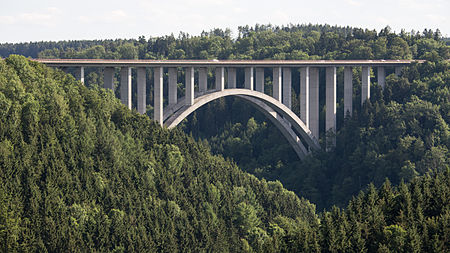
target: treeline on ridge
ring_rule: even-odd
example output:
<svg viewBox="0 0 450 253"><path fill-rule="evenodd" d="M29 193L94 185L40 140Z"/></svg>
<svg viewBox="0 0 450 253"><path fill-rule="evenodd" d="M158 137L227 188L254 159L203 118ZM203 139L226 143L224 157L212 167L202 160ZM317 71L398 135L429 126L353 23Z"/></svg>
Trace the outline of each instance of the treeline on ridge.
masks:
<svg viewBox="0 0 450 253"><path fill-rule="evenodd" d="M434 31L426 29L421 33L417 31L394 33L389 26L379 31L360 28L305 24L301 25L278 26L268 25L245 26L239 27L237 38L233 37L230 29L214 29L209 32L204 32L199 36L194 36L181 32L177 38L173 35L146 38L142 36L137 39L93 40L49 42L9 43L0 44L0 56L5 57L11 54L19 54L34 58L84 58L119 59L299 59L443 59L450 59L448 49L439 30Z"/></svg>

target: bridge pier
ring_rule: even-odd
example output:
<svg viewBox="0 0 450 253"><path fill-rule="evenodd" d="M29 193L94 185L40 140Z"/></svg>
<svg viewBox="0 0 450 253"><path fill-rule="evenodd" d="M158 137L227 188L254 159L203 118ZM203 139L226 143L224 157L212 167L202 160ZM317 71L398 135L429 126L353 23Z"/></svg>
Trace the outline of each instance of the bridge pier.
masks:
<svg viewBox="0 0 450 253"><path fill-rule="evenodd" d="M137 111L141 114L145 114L146 112L146 68L144 67L141 67L137 68Z"/></svg>
<svg viewBox="0 0 450 253"><path fill-rule="evenodd" d="M319 69L317 68L310 68L309 72L310 78L310 88L309 103L310 101L309 108L309 128L316 139L319 140Z"/></svg>
<svg viewBox="0 0 450 253"><path fill-rule="evenodd" d="M122 67L121 70L121 81L120 94L121 102L125 105L130 109L132 109L131 89L132 82L131 77L131 67Z"/></svg>
<svg viewBox="0 0 450 253"><path fill-rule="evenodd" d="M162 127L163 123L163 72L163 68L161 67L155 67L154 70L154 120L156 120Z"/></svg>
<svg viewBox="0 0 450 253"><path fill-rule="evenodd" d="M230 66L227 70L227 86L229 89L233 89L236 88L236 69L234 68L230 68Z"/></svg>
<svg viewBox="0 0 450 253"><path fill-rule="evenodd" d="M310 93L309 71L309 67L302 67L304 68L300 68L300 118L305 124L309 129L309 117L310 97L309 99Z"/></svg>
<svg viewBox="0 0 450 253"><path fill-rule="evenodd" d="M205 93L207 90L207 68L199 68L198 72L199 74L199 92L201 93Z"/></svg>
<svg viewBox="0 0 450 253"><path fill-rule="evenodd" d="M81 83L85 84L84 73L84 67L82 66L78 68L77 67L76 74L76 79L80 81Z"/></svg>
<svg viewBox="0 0 450 253"><path fill-rule="evenodd" d="M131 68L129 67L122 67L120 71L120 101L125 105L131 110Z"/></svg>
<svg viewBox="0 0 450 253"><path fill-rule="evenodd" d="M274 67L273 70L273 98L274 98L279 101L282 102L282 85L281 87L282 81L282 74L281 67Z"/></svg>
<svg viewBox="0 0 450 253"><path fill-rule="evenodd" d="M328 134L334 134L336 131L336 67L327 67L326 70L326 112L325 129ZM326 139L327 144L327 149L328 149L336 144L336 140L334 136Z"/></svg>
<svg viewBox="0 0 450 253"><path fill-rule="evenodd" d="M248 67L246 68L245 69L245 83L244 85L246 89L253 90L254 88L254 82L253 73L254 68L252 67Z"/></svg>
<svg viewBox="0 0 450 253"><path fill-rule="evenodd" d="M363 66L362 69L362 80L361 99L361 104L365 104L363 103L370 98L370 67Z"/></svg>
<svg viewBox="0 0 450 253"><path fill-rule="evenodd" d="M168 71L168 104L171 105L177 104L177 68L169 68Z"/></svg>
<svg viewBox="0 0 450 253"><path fill-rule="evenodd" d="M114 68L112 67L105 67L104 70L104 88L106 89L110 89L114 92L115 87L114 86Z"/></svg>
<svg viewBox="0 0 450 253"><path fill-rule="evenodd" d="M185 82L186 82L185 86L186 94L185 99L186 97L185 105L193 105L195 96L194 95L194 68L192 67L187 67L185 70Z"/></svg>
<svg viewBox="0 0 450 253"><path fill-rule="evenodd" d="M264 68L256 68L256 91L258 91L264 93Z"/></svg>
<svg viewBox="0 0 450 253"><path fill-rule="evenodd" d="M291 101L292 83L292 79L291 68L283 68L283 96L282 100L284 105L286 105L290 110L291 108Z"/></svg>
<svg viewBox="0 0 450 253"><path fill-rule="evenodd" d="M352 68L347 66L348 67L344 67L344 117L348 116L347 115L351 116L352 114L352 109L353 89L353 73Z"/></svg>
<svg viewBox="0 0 450 253"><path fill-rule="evenodd" d="M215 90L218 91L223 91L225 86L224 71L224 67L217 67L215 70Z"/></svg>
<svg viewBox="0 0 450 253"><path fill-rule="evenodd" d="M378 85L380 85L382 89L384 89L386 84L386 79L385 68L383 67L377 67L377 79Z"/></svg>
<svg viewBox="0 0 450 253"><path fill-rule="evenodd" d="M396 76L400 76L402 71L403 67L399 66L401 67L395 67L395 74Z"/></svg>

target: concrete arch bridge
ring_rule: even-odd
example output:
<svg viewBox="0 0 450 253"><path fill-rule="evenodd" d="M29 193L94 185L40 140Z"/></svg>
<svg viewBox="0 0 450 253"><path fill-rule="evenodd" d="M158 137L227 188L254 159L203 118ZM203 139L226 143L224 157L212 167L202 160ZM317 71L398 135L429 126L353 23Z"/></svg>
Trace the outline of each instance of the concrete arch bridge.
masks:
<svg viewBox="0 0 450 253"><path fill-rule="evenodd" d="M344 113L352 114L353 78L352 68L361 68L361 103L370 98L371 68L376 69L376 80L381 87L385 86L386 69L391 70L398 75L403 67L411 64L415 60L268 60L114 60L80 59L35 59L49 66L62 68L73 67L77 69L76 77L84 84L84 68L89 67L104 68L104 88L114 89L115 68L120 69L120 99L128 108L132 109L132 69L136 69L137 101L137 111L142 114L146 113L147 101L146 89L148 74L152 71L154 96L154 119L164 126L171 128L175 127L194 111L206 104L222 97L233 96L239 97L255 107L270 119L286 138L301 160L304 157L313 150L321 149L318 142L319 136L319 68L325 68L325 91L326 103L325 130L330 131L336 131L336 111L337 91L336 68L344 67ZM291 100L293 85L299 85L300 115L296 115L291 109ZM184 69L185 76L184 81L185 96L180 99L177 93L179 70ZM272 94L267 94L264 90L264 81L266 77L272 78ZM168 77L168 97L164 98L163 87L165 71ZM299 69L299 83L292 83L292 69ZM243 70L245 78L238 84L237 73ZM331 146L335 145L335 140L332 136L326 143ZM168 102L164 108L164 100ZM207 79L212 72L212 78Z"/></svg>

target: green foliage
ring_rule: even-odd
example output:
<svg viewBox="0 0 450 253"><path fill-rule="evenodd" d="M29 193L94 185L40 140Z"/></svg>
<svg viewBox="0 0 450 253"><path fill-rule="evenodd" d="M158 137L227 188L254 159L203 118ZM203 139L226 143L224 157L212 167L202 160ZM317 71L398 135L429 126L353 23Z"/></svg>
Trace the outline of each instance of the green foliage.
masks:
<svg viewBox="0 0 450 253"><path fill-rule="evenodd" d="M96 251L128 252L157 251L169 252L202 251L225 252L373 252L377 251L414 252L448 252L450 169L443 168L395 188L387 180L378 191L372 184L367 191L353 198L345 210L336 207L317 216L314 206L284 188L280 181L268 182L243 172L231 163L218 156L212 156L204 145L195 141L178 130L171 131L161 128L147 117L130 111L105 90L88 89L68 75L16 56L0 61L0 96L5 109L1 116L0 157L0 230L1 252L25 251ZM422 153L427 142L420 143L417 138L405 137L400 141L406 150L417 150ZM255 119L247 121L245 135L257 136L260 126ZM427 133L436 133L433 129L445 126L434 125L420 131ZM424 111L438 109L426 105ZM438 161L449 156L438 156Z"/></svg>
<svg viewBox="0 0 450 253"><path fill-rule="evenodd" d="M279 180L289 189L309 199L320 208L328 208L335 204L342 206L355 194L372 182L378 187L388 178L396 185L400 183L402 179L408 181L431 170L442 171L450 167L450 127L449 107L450 108L450 66L445 60L414 65L404 70L403 77L388 76L386 88L382 90L375 83L372 99L361 107L355 105L353 117L345 118L338 116L337 148L329 152L318 152L300 162L285 139L271 123L266 122L267 118L238 99L229 99L212 103L194 113L196 121L189 119L185 124L185 131L191 131L196 136L207 140L212 152L231 158L243 169L261 178L272 180ZM343 112L340 104L338 111ZM211 114L211 110L215 111L216 115ZM321 131L322 139L325 134Z"/></svg>
<svg viewBox="0 0 450 253"><path fill-rule="evenodd" d="M304 217L305 222L314 221L316 217L314 206L282 188L260 180L239 170L236 166L218 157L210 155L205 147L179 131L170 131L161 128L147 117L130 111L105 90L88 89L63 72L47 68L18 56L12 56L0 62L0 96L3 107L1 111L0 162L0 236L2 251L184 251L189 250L238 251L241 247L241 236L247 238L250 248L261 248L267 238L268 223L276 217Z"/></svg>
<svg viewBox="0 0 450 253"><path fill-rule="evenodd" d="M184 34L147 39L26 43L0 45L0 55L5 56L15 53L44 58L174 59L425 59L430 61L405 68L400 77L388 76L386 89L373 85L371 102L356 107L352 118L338 117L337 148L329 152L318 152L303 161L298 161L295 154L275 127L260 114L238 99L221 99L205 106L184 123L183 129L204 140L199 144L179 130L170 131L160 128L148 118L130 112L108 92L97 88L102 81L102 72L86 68L86 79L93 89L89 90L67 75L15 56L0 61L0 251L124 251L303 252L442 252L448 251L450 136L450 75L449 66L450 50L438 31L425 30L422 34L416 32L395 34L387 27L378 32L356 28L321 25L302 25L283 27L257 25L240 27L238 37L233 39L229 30L218 29L195 36ZM370 183L369 188L352 199L345 210L336 207L317 215L314 206L283 188L281 182L289 189L310 199L322 209L336 203L341 206ZM242 172L234 165L220 157L209 155L209 149L235 161L239 166L261 178L280 181L268 182ZM293 111L298 113L299 99L293 94ZM270 94L272 81L266 77L265 88ZM354 69L355 83L359 83L358 71ZM355 88L355 102L359 97L359 88ZM338 104L338 113L343 110L341 100ZM338 69L338 80L343 72Z"/></svg>
<svg viewBox="0 0 450 253"><path fill-rule="evenodd" d="M388 26L379 32L372 30L358 28L323 25L293 25L285 26L257 25L253 27L245 26L238 28L238 37L234 40L230 30L213 29L209 32L204 32L199 36L193 36L181 32L177 38L173 35L146 39L142 36L137 39L121 40L110 40L74 41L25 43L15 44L0 44L0 56L6 57L11 54L19 54L32 57L53 58L80 58L141 59L314 59L318 58L333 59L430 59L437 60L450 58L450 52L449 48L442 39L439 31L426 30L422 33L412 31L408 33L402 32L396 35Z"/></svg>
<svg viewBox="0 0 450 253"><path fill-rule="evenodd" d="M372 102L359 108L360 89L355 84L354 97L355 112L352 119L343 119L343 101L338 101L338 147L334 152L316 154L305 161L300 162L291 148L275 127L257 111L238 99L228 98L210 103L193 115L184 125L184 129L198 139L206 139L212 152L233 159L241 168L261 178L281 181L286 187L311 200L321 208L327 208L334 204L343 206L351 196L371 182L378 186L388 177L396 185L402 179L409 180L426 172L429 168L442 169L448 166L449 148L448 125L450 121L450 74L448 66L442 59L450 58L450 48L442 38L439 31L407 32L393 33L389 26L379 31L358 28L308 24L283 26L261 25L239 27L237 38L232 38L230 30L215 29L197 36L181 33L177 36L154 37L125 40L77 41L49 43L0 44L0 55L7 56L12 53L19 53L34 57L135 59L362 59L426 59L431 61L405 69L402 77L388 76L386 89L382 90L377 86L372 86ZM26 131L32 131L35 107L33 100L27 100L27 112L22 116ZM101 83L103 74L97 70L86 69L87 83L94 87ZM299 99L293 94L293 111L299 113ZM152 89L148 88L149 113L153 102ZM265 91L271 92L271 81L269 77L265 79ZM359 84L359 70L354 69L354 83ZM10 107L9 102L0 97L1 106ZM298 82L297 70L293 70L293 81ZM338 69L338 80L343 78L342 70ZM324 113L324 103L321 98L321 113ZM294 94L298 94L298 87L294 87ZM323 125L320 134L324 136ZM180 96L184 92L180 86ZM386 69L388 74L394 70Z"/></svg>

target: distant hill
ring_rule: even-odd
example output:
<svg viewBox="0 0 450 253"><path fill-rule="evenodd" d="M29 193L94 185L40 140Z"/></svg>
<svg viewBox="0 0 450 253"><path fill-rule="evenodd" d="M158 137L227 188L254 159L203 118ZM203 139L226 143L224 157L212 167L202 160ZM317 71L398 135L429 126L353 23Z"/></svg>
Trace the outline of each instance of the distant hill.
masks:
<svg viewBox="0 0 450 253"><path fill-rule="evenodd" d="M450 38L446 37L448 38L443 38L443 41L447 44L445 45L450 46Z"/></svg>

